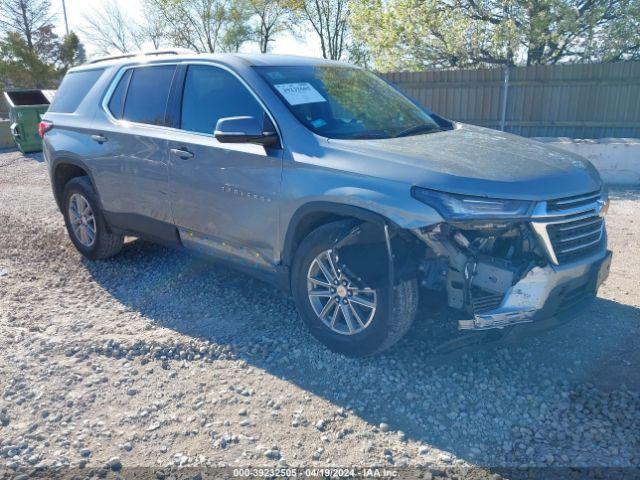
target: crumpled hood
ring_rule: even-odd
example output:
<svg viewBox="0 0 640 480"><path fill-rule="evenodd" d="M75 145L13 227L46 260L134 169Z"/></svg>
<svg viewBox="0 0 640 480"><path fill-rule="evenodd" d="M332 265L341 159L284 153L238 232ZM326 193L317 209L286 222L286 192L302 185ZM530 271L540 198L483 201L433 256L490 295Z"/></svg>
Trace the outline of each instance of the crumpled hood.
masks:
<svg viewBox="0 0 640 480"><path fill-rule="evenodd" d="M597 190L602 182L595 168L581 156L514 135L475 126L458 124L458 128L450 131L399 138L372 140L329 140L328 155L318 161L320 165L443 191L501 198L540 200L565 197Z"/></svg>

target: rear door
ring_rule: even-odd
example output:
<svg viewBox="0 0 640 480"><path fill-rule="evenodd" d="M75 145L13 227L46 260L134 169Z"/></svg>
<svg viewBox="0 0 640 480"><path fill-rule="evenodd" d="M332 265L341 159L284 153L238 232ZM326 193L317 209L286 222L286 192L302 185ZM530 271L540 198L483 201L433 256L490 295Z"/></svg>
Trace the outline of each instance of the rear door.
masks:
<svg viewBox="0 0 640 480"><path fill-rule="evenodd" d="M166 235L175 237L168 192L168 140L171 136L171 129L167 127L166 113L169 94L176 69L176 64L152 64L124 69L117 76L111 90L105 99L102 121L95 121L92 138L99 153L93 160L93 169L104 210L111 224L130 231L143 233L158 240L165 240Z"/></svg>
<svg viewBox="0 0 640 480"><path fill-rule="evenodd" d="M229 257L253 267L271 267L274 263L275 244L282 164L282 148L249 144L221 144L214 138L213 132L219 118L238 116L251 116L270 120L264 108L252 91L233 73L221 67L205 64L184 65L182 87L177 93L176 126L180 131L169 144L172 153L169 160L169 183L174 217L185 245L224 257Z"/></svg>

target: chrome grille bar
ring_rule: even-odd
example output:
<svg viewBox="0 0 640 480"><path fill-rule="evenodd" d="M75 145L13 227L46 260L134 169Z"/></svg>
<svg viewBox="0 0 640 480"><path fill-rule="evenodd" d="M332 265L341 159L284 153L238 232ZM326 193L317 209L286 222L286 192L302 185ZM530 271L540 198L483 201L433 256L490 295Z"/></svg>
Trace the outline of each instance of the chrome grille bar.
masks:
<svg viewBox="0 0 640 480"><path fill-rule="evenodd" d="M598 236L601 232L600 228L599 226L597 230L573 236L559 239L559 243L564 243L592 236L598 234Z"/></svg>
<svg viewBox="0 0 640 480"><path fill-rule="evenodd" d="M559 206L578 203L587 200L594 201L598 199L601 195L600 191L596 191L598 192L593 192L589 194L581 195L558 200L550 201L552 206Z"/></svg>
<svg viewBox="0 0 640 480"><path fill-rule="evenodd" d="M557 229L560 231L568 231L580 228L582 228L602 222L602 220L599 216L599 218L593 220L587 223L575 225L571 225L560 227Z"/></svg>
<svg viewBox="0 0 640 480"><path fill-rule="evenodd" d="M600 232L597 239L591 242L574 247L562 249L560 249L558 253L563 254L573 252L584 249L597 244L601 241L601 236L602 236L601 232Z"/></svg>
<svg viewBox="0 0 640 480"><path fill-rule="evenodd" d="M549 211L560 211L572 208L579 207L583 205L595 203L601 196L601 191L598 191L555 200L551 200L547 202L547 207Z"/></svg>

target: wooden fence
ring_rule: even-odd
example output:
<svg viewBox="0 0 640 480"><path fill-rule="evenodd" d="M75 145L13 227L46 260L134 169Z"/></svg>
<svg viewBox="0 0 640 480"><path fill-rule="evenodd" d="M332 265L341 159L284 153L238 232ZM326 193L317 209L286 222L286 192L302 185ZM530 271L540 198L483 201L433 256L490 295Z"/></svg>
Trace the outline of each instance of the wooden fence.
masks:
<svg viewBox="0 0 640 480"><path fill-rule="evenodd" d="M450 70L387 73L383 76L416 100L433 111L453 120L499 129L529 137L569 137L573 138L640 137L640 61L623 63L538 66L505 69L463 70Z"/></svg>

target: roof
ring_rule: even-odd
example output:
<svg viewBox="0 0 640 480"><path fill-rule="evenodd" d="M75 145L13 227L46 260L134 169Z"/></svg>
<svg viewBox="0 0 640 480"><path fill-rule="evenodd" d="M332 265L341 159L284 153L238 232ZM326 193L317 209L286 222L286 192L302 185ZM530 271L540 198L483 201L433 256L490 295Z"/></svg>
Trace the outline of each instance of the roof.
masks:
<svg viewBox="0 0 640 480"><path fill-rule="evenodd" d="M342 62L334 61L321 58L290 55L262 54L240 54L234 53L212 54L201 54L190 52L181 49L171 50L144 52L138 52L94 59L71 70L78 70L93 69L97 67L130 64L135 64L143 62L153 63L170 60L209 60L227 64L235 64L239 62L252 66L301 66L332 65L346 65Z"/></svg>
<svg viewBox="0 0 640 480"><path fill-rule="evenodd" d="M324 64L331 64L344 65L344 62L329 60L322 58L291 55L263 54L229 54L243 59L253 66L310 66Z"/></svg>

